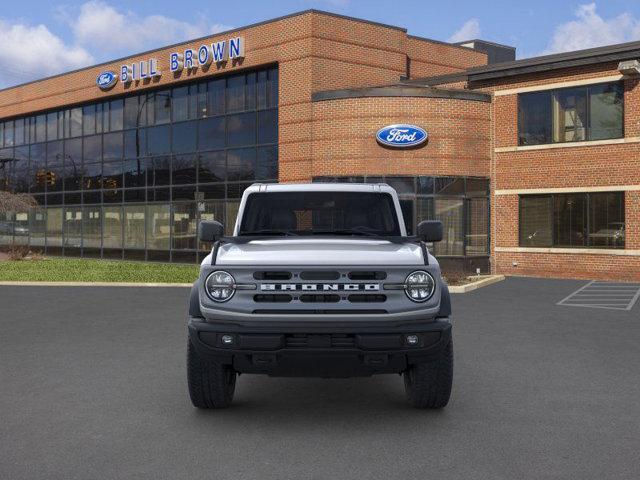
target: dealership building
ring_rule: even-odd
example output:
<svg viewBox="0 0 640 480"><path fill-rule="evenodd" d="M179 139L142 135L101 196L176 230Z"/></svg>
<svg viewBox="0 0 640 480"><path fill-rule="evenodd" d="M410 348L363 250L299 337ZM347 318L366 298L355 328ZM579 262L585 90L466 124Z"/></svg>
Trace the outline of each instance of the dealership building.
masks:
<svg viewBox="0 0 640 480"><path fill-rule="evenodd" d="M385 182L397 189L409 232L423 219L440 219L444 224L444 240L433 247L445 270L560 277L640 280L640 62L640 42L518 60L512 47L475 39L457 45L410 35L405 29L313 10L303 12L0 90L0 189L32 195L38 206L25 211L0 213L0 245L30 245L51 255L195 263L205 257L207 246L199 244L195 235L199 219L217 219L232 229L243 189L255 182ZM410 147L378 133L398 124L425 133L423 141Z"/></svg>

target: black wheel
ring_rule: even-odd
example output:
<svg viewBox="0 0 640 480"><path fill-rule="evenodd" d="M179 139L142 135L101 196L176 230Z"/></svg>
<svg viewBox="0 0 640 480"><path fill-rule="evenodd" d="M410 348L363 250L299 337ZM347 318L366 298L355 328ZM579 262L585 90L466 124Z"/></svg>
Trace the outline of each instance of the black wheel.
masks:
<svg viewBox="0 0 640 480"><path fill-rule="evenodd" d="M207 361L201 358L196 351L191 341L189 339L187 353L187 373L189 393L192 404L196 407L204 409L221 408L225 408L230 405L234 395L236 379L236 373L230 366L221 364L213 361Z"/></svg>
<svg viewBox="0 0 640 480"><path fill-rule="evenodd" d="M437 358L430 362L418 363L411 366L404 374L405 390L409 401L417 408L422 408L437 409L445 407L449 401L451 392L453 375L453 348L451 340Z"/></svg>

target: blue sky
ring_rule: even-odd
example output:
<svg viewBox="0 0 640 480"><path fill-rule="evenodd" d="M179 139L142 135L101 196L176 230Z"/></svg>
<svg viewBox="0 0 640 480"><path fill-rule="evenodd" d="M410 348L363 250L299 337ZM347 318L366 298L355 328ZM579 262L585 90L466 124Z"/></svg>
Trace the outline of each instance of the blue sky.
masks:
<svg viewBox="0 0 640 480"><path fill-rule="evenodd" d="M442 8L443 1L398 0L280 0L276 1L248 0L196 2L189 0L79 0L4 0L0 14L0 88L207 34L264 20L310 8L314 8L404 27L412 34L448 41L477 37L516 46L519 58L640 39L640 2L636 0L538 0L534 1L494 0L457 0L449 2L450 8Z"/></svg>

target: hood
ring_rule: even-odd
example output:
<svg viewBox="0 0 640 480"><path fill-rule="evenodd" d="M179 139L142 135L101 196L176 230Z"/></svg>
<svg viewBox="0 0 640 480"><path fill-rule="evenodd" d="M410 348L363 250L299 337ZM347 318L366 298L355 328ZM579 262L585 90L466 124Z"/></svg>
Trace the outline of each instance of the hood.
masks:
<svg viewBox="0 0 640 480"><path fill-rule="evenodd" d="M424 265L423 254L419 245L412 243L393 243L385 240L341 239L288 239L255 240L240 244L222 244L219 248L216 261L216 265L272 265L276 266L289 265L365 265L369 266L380 265ZM211 260L208 256L203 263Z"/></svg>

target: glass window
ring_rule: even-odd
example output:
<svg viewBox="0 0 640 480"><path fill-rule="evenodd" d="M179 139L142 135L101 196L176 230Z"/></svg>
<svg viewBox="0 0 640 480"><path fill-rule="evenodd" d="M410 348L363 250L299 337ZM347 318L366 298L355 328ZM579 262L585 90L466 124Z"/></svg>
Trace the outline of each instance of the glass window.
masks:
<svg viewBox="0 0 640 480"><path fill-rule="evenodd" d="M539 92L524 93L519 95L518 119L519 145L532 145L556 142L573 142L623 137L623 83L617 82L574 88L568 88Z"/></svg>
<svg viewBox="0 0 640 480"><path fill-rule="evenodd" d="M256 72L250 72L246 74L245 102L245 108L248 110L256 110Z"/></svg>
<svg viewBox="0 0 640 480"><path fill-rule="evenodd" d="M147 133L148 151L149 155L157 155L170 153L170 142L171 138L170 133L170 128L167 124L166 126L160 126L148 128Z"/></svg>
<svg viewBox="0 0 640 480"><path fill-rule="evenodd" d="M243 111L245 108L245 75L235 75L227 78L226 99L226 112L234 112Z"/></svg>
<svg viewBox="0 0 640 480"><path fill-rule="evenodd" d="M14 145L23 145L25 142L25 132L26 134L25 125L25 119L24 118L20 119L16 119L14 122ZM43 142L44 140L38 140ZM39 117L44 117L43 115Z"/></svg>
<svg viewBox="0 0 640 480"><path fill-rule="evenodd" d="M433 194L434 190L434 177L419 176L417 179L417 194L424 194L429 195ZM371 181L368 177L367 181Z"/></svg>
<svg viewBox="0 0 640 480"><path fill-rule="evenodd" d="M64 145L64 186L65 190L79 190L81 186L82 168L82 139L78 138L79 139L65 140Z"/></svg>
<svg viewBox="0 0 640 480"><path fill-rule="evenodd" d="M147 179L148 185L161 186L170 184L171 164L171 158L168 156L159 156L149 160L152 164L149 164Z"/></svg>
<svg viewBox="0 0 640 480"><path fill-rule="evenodd" d="M225 221L224 225L225 229L225 234L230 235L233 233L239 209L239 201L227 201L225 205Z"/></svg>
<svg viewBox="0 0 640 480"><path fill-rule="evenodd" d="M29 242L30 246L45 247L46 218L46 209L41 207L37 207L30 210L29 215Z"/></svg>
<svg viewBox="0 0 640 480"><path fill-rule="evenodd" d="M587 111L587 88L580 88L564 89L554 92L552 101L553 121L553 142L563 142L584 141L588 137L586 135L588 122Z"/></svg>
<svg viewBox="0 0 640 480"><path fill-rule="evenodd" d="M539 196L520 196L520 246L588 247L624 248L625 242L624 192L611 192L594 194L576 193Z"/></svg>
<svg viewBox="0 0 640 480"><path fill-rule="evenodd" d="M64 213L64 231L63 229L64 246L72 248L82 248L82 209L79 207L66 207Z"/></svg>
<svg viewBox="0 0 640 480"><path fill-rule="evenodd" d="M146 164L149 160L139 159L131 159L129 160L125 160L123 169L124 173L124 187L144 187L146 184Z"/></svg>
<svg viewBox="0 0 640 480"><path fill-rule="evenodd" d="M114 100L109 103L109 131L118 131L123 129L123 99Z"/></svg>
<svg viewBox="0 0 640 480"><path fill-rule="evenodd" d="M46 114L36 116L36 142L42 142L46 141L46 133L47 127ZM17 141L18 130L17 126L21 124L22 135L24 131L22 127L23 122L16 122L16 144L18 144ZM24 140L23 136L20 140Z"/></svg>
<svg viewBox="0 0 640 480"><path fill-rule="evenodd" d="M103 133L104 131L108 131L109 120L108 111L108 102L104 102L95 105L95 115L96 133Z"/></svg>
<svg viewBox="0 0 640 480"><path fill-rule="evenodd" d="M14 121L4 122L4 145L5 147L9 147L14 145Z"/></svg>
<svg viewBox="0 0 640 480"><path fill-rule="evenodd" d="M56 247L62 247L63 215L63 208L48 208L46 218L46 241L47 247L53 246Z"/></svg>
<svg viewBox="0 0 640 480"><path fill-rule="evenodd" d="M98 162L102 160L102 135L96 135L84 137L83 142L83 159L85 163Z"/></svg>
<svg viewBox="0 0 640 480"><path fill-rule="evenodd" d="M171 99L169 91L161 91L154 94L154 99L153 103L154 107L154 124L160 124L169 123L171 116Z"/></svg>
<svg viewBox="0 0 640 480"><path fill-rule="evenodd" d="M220 200L221 201L207 201L199 203L200 221L218 221L224 225L224 201ZM198 242L198 249L206 251L211 250L212 246L212 243L206 243Z"/></svg>
<svg viewBox="0 0 640 480"><path fill-rule="evenodd" d="M213 117L211 118L203 119L199 121L198 130L198 149L202 151L224 148L225 144L225 117Z"/></svg>
<svg viewBox="0 0 640 480"><path fill-rule="evenodd" d="M244 149L229 150L227 154L227 177L229 181L234 181L251 180L255 179L256 161L256 152L255 148L246 148Z"/></svg>
<svg viewBox="0 0 640 480"><path fill-rule="evenodd" d="M63 141L55 141L46 143L46 171L49 178L47 178L47 191L62 191L64 183L64 170ZM31 178L37 178L38 172L44 168L44 164L41 158L37 158L40 152L36 152L32 145L31 158Z"/></svg>
<svg viewBox="0 0 640 480"><path fill-rule="evenodd" d="M414 177L386 177L386 183L388 184L396 190L398 194L403 194L407 193L409 194L413 194L415 190L414 187Z"/></svg>
<svg viewBox="0 0 640 480"><path fill-rule="evenodd" d="M100 206L84 207L82 216L83 224L82 226L83 230L83 248L92 248L97 249L101 248L102 236L102 220L101 215L102 211Z"/></svg>
<svg viewBox="0 0 640 480"><path fill-rule="evenodd" d="M124 248L131 249L145 249L145 212L146 210L144 205L126 205L124 208Z"/></svg>
<svg viewBox="0 0 640 480"><path fill-rule="evenodd" d="M147 244L149 249L162 250L168 250L170 246L170 208L169 204L155 204L146 206L147 225L146 229L147 233Z"/></svg>
<svg viewBox="0 0 640 480"><path fill-rule="evenodd" d="M122 231L123 227L122 214L122 207L118 206L109 206L107 207L103 207L103 247L111 249L122 249Z"/></svg>
<svg viewBox="0 0 640 480"><path fill-rule="evenodd" d="M278 91L279 83L278 79L279 73L277 68L271 68L268 73L268 107L278 107Z"/></svg>
<svg viewBox="0 0 640 480"><path fill-rule="evenodd" d="M468 208L467 217L466 240L466 255L485 255L489 254L488 235L489 213L488 208L488 198L473 198L468 200L467 204Z"/></svg>
<svg viewBox="0 0 640 480"><path fill-rule="evenodd" d="M68 137L77 137L82 135L82 108L78 107L67 111L69 115L69 126Z"/></svg>
<svg viewBox="0 0 640 480"><path fill-rule="evenodd" d="M436 177L435 180L435 193L441 195L463 195L465 191L464 177Z"/></svg>
<svg viewBox="0 0 640 480"><path fill-rule="evenodd" d="M559 195L555 197L554 206L554 246L565 247L581 247L586 246L586 230L587 226L586 209L587 207L586 194L575 194Z"/></svg>
<svg viewBox="0 0 640 480"><path fill-rule="evenodd" d="M255 174L256 180L277 180L278 176L277 146L260 147L257 150L257 160Z"/></svg>
<svg viewBox="0 0 640 480"><path fill-rule="evenodd" d="M464 254L464 225L463 221L464 217L464 199L445 199L435 197L435 219L440 220L443 224L443 240L435 244L435 251L437 255L452 256L460 256Z"/></svg>
<svg viewBox="0 0 640 480"><path fill-rule="evenodd" d="M134 128L138 127L138 117L139 113L138 96L134 95L133 96L125 97L124 101L123 124L123 128L127 129Z"/></svg>
<svg viewBox="0 0 640 480"><path fill-rule="evenodd" d="M551 92L545 91L519 95L519 112L518 116L519 134L519 145L529 145L551 143L551 127L552 123L551 108Z"/></svg>
<svg viewBox="0 0 640 480"><path fill-rule="evenodd" d="M20 147L16 147L14 151L14 162L12 178L13 187L16 193L27 193L29 189L29 145L25 145Z"/></svg>
<svg viewBox="0 0 640 480"><path fill-rule="evenodd" d="M520 199L520 246L543 247L547 247L552 245L553 234L552 230L553 212L553 196L522 196Z"/></svg>
<svg viewBox="0 0 640 480"><path fill-rule="evenodd" d="M191 121L189 122L185 122L174 124L172 127L172 148L174 153L184 153L196 151L197 131L197 121Z"/></svg>
<svg viewBox="0 0 640 480"><path fill-rule="evenodd" d="M178 155L173 157L172 162L172 184L196 184L196 174L197 170L196 163L196 156L192 154L190 155Z"/></svg>
<svg viewBox="0 0 640 480"><path fill-rule="evenodd" d="M201 153L198 157L198 182L201 183L220 182L226 180L226 155L224 151L219 151L215 152L211 152Z"/></svg>
<svg viewBox="0 0 640 480"><path fill-rule="evenodd" d="M593 140L623 137L623 86L620 82L619 83L603 84L590 87L590 139Z"/></svg>
<svg viewBox="0 0 640 480"><path fill-rule="evenodd" d="M89 105L84 107L83 108L83 116L82 114L83 122L83 135L94 135L96 132L96 118L95 105Z"/></svg>
<svg viewBox="0 0 640 480"><path fill-rule="evenodd" d="M103 135L103 156L104 160L119 159L123 158L123 135L121 131L117 133L111 133Z"/></svg>
<svg viewBox="0 0 640 480"><path fill-rule="evenodd" d="M277 110L272 109L270 110L262 111L258 112L258 128L257 135L258 137L257 142L258 144L273 143L277 143L278 139L277 136L278 132L277 125Z"/></svg>
<svg viewBox="0 0 640 480"><path fill-rule="evenodd" d="M147 129L136 129L124 132L124 154L125 158L139 157L147 155L147 148L146 137Z"/></svg>
<svg viewBox="0 0 640 480"><path fill-rule="evenodd" d="M219 79L208 82L207 87L208 92L207 111L207 115L211 116L223 114L225 111L225 79Z"/></svg>
<svg viewBox="0 0 640 480"><path fill-rule="evenodd" d="M172 92L172 107L173 121L175 122L187 120L189 117L189 104L188 100L189 96L189 86L183 86L185 87L174 88Z"/></svg>
<svg viewBox="0 0 640 480"><path fill-rule="evenodd" d="M57 111L52 113L48 113L46 123L47 121L47 140L51 141L58 139L58 115Z"/></svg>
<svg viewBox="0 0 640 480"><path fill-rule="evenodd" d="M257 83L256 87L257 105L257 109L262 109L267 108L268 103L267 100L268 76L268 71L262 70L257 73Z"/></svg>
<svg viewBox="0 0 640 480"><path fill-rule="evenodd" d="M32 193L44 192L46 188L47 182L46 183L47 169L46 163L47 155L46 144L42 143L32 145L29 149L29 177L30 181L29 190Z"/></svg>
<svg viewBox="0 0 640 480"><path fill-rule="evenodd" d="M256 117L255 113L244 113L242 114L231 115L227 116L227 145L230 147L251 145L256 143Z"/></svg>
<svg viewBox="0 0 640 480"><path fill-rule="evenodd" d="M123 168L122 161L113 160L115 161L104 161L103 166L101 184L102 188L110 190L117 189L122 187L122 182ZM86 198L85 201L86 204Z"/></svg>
<svg viewBox="0 0 640 480"><path fill-rule="evenodd" d="M589 245L593 247L618 248L625 248L625 216L624 193L617 192L615 193L600 193L590 194L589 217Z"/></svg>
<svg viewBox="0 0 640 480"><path fill-rule="evenodd" d="M481 196L485 196L489 195L489 180L481 178L466 178L466 192L468 196L475 196L479 195Z"/></svg>
<svg viewBox="0 0 640 480"><path fill-rule="evenodd" d="M172 241L174 249L188 250L192 250L196 248L196 236L197 228L196 207L196 203L176 203L173 207L173 230Z"/></svg>

